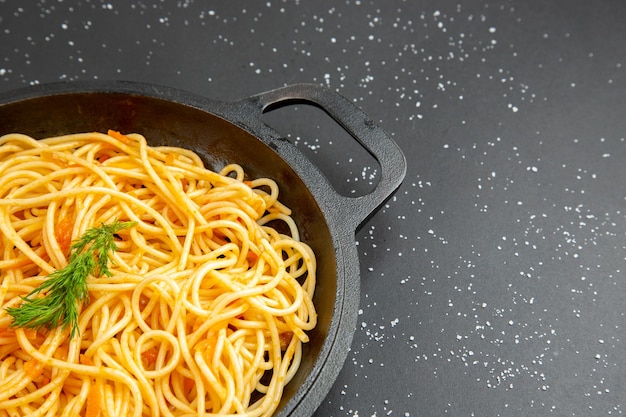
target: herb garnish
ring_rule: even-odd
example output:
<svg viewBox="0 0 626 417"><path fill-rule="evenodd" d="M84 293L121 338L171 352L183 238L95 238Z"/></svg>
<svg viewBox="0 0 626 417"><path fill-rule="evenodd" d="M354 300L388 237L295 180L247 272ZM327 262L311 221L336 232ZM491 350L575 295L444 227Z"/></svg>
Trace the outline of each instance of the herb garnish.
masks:
<svg viewBox="0 0 626 417"><path fill-rule="evenodd" d="M135 222L120 222L116 220L111 224L103 224L99 227L90 228L77 240L71 246L70 251L71 255L67 266L50 274L42 284L26 296L22 298L24 302L18 307L10 307L5 310L14 318L11 327L20 327L39 330L44 329L50 330L59 326L65 327L71 326L70 338L79 333L78 322L79 306L88 301L89 297L87 280L88 276L112 276L109 266L110 253L116 251L115 234L119 231L133 226ZM44 297L33 297L40 293L45 293Z"/></svg>

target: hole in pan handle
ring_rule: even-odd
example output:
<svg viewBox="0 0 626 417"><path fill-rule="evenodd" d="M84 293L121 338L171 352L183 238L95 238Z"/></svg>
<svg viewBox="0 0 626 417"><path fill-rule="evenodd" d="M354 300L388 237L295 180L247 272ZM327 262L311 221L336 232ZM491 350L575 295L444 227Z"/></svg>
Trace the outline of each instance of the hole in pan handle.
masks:
<svg viewBox="0 0 626 417"><path fill-rule="evenodd" d="M343 221L352 220L355 228L367 219L399 186L404 178L406 171L406 160L400 148L376 123L354 104L338 93L328 88L313 84L294 84L257 94L243 100L253 104L259 113L259 117L265 111L286 102L303 102L313 104L322 109L342 127L368 151L378 162L381 168L381 174L377 185L367 194L355 197L343 196L337 193L329 187L335 200L335 204Z"/></svg>

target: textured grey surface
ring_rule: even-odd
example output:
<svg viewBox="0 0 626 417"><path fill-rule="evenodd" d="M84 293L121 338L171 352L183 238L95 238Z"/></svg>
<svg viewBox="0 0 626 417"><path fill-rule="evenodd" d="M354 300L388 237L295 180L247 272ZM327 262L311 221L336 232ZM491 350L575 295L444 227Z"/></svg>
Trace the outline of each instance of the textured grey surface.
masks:
<svg viewBox="0 0 626 417"><path fill-rule="evenodd" d="M294 82L322 83L350 98L396 139L409 160L407 178L395 197L356 234L361 262L362 292L359 321L349 357L332 391L318 411L318 416L490 416L529 415L592 416L624 414L626 391L626 342L624 309L626 294L626 117L626 3L617 1L485 2L419 1L313 1L216 2L200 1L47 1L0 1L0 90L59 80L115 79L147 81L188 90L216 99L232 100ZM327 171L337 188L348 194L363 193L377 177L376 167L365 156L349 151L334 127L298 109L273 121Z"/></svg>

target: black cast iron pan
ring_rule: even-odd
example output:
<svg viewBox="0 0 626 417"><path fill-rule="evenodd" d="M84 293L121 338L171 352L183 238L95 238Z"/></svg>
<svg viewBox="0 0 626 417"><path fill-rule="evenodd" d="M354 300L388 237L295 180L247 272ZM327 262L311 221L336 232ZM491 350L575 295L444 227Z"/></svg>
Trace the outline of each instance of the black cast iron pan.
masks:
<svg viewBox="0 0 626 417"><path fill-rule="evenodd" d="M354 331L359 301L360 273L355 238L357 227L380 206L400 184L405 174L405 159L399 148L377 125L352 103L329 89L309 84L292 85L256 95L234 102L221 102L167 87L127 82L82 82L42 85L0 94L0 135L17 132L40 138L64 134L112 129L126 133L135 132L143 134L151 145L169 145L186 147L199 153L211 169L218 170L228 163L239 163L251 177L271 177L279 183L282 201L293 210L295 219L302 231L302 238L311 245L318 259L318 282L314 300L319 315L317 328L310 333L310 342L306 345L302 367L286 389L277 412L278 416L305 416L313 414L329 391L347 355ZM377 186L368 194L352 198L338 194L319 170L292 144L261 120L262 113L269 108L296 101L313 104L323 109L367 149L380 165L381 172Z"/></svg>

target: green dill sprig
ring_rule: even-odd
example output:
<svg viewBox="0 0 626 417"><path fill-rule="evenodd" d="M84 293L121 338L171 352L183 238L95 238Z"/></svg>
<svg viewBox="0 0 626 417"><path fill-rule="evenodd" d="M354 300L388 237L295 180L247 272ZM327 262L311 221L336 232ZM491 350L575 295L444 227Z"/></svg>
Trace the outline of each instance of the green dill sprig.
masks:
<svg viewBox="0 0 626 417"><path fill-rule="evenodd" d="M70 247L70 258L67 266L50 274L44 282L26 296L22 297L23 303L18 307L10 307L5 310L14 318L11 327L19 327L39 330L44 329L50 330L60 326L65 329L70 326L70 338L79 333L78 322L79 307L84 303L88 302L89 296L87 280L88 276L112 276L109 266L111 253L117 250L115 242L115 234L124 229L132 227L136 222L121 222L117 221L89 229L77 240Z"/></svg>

